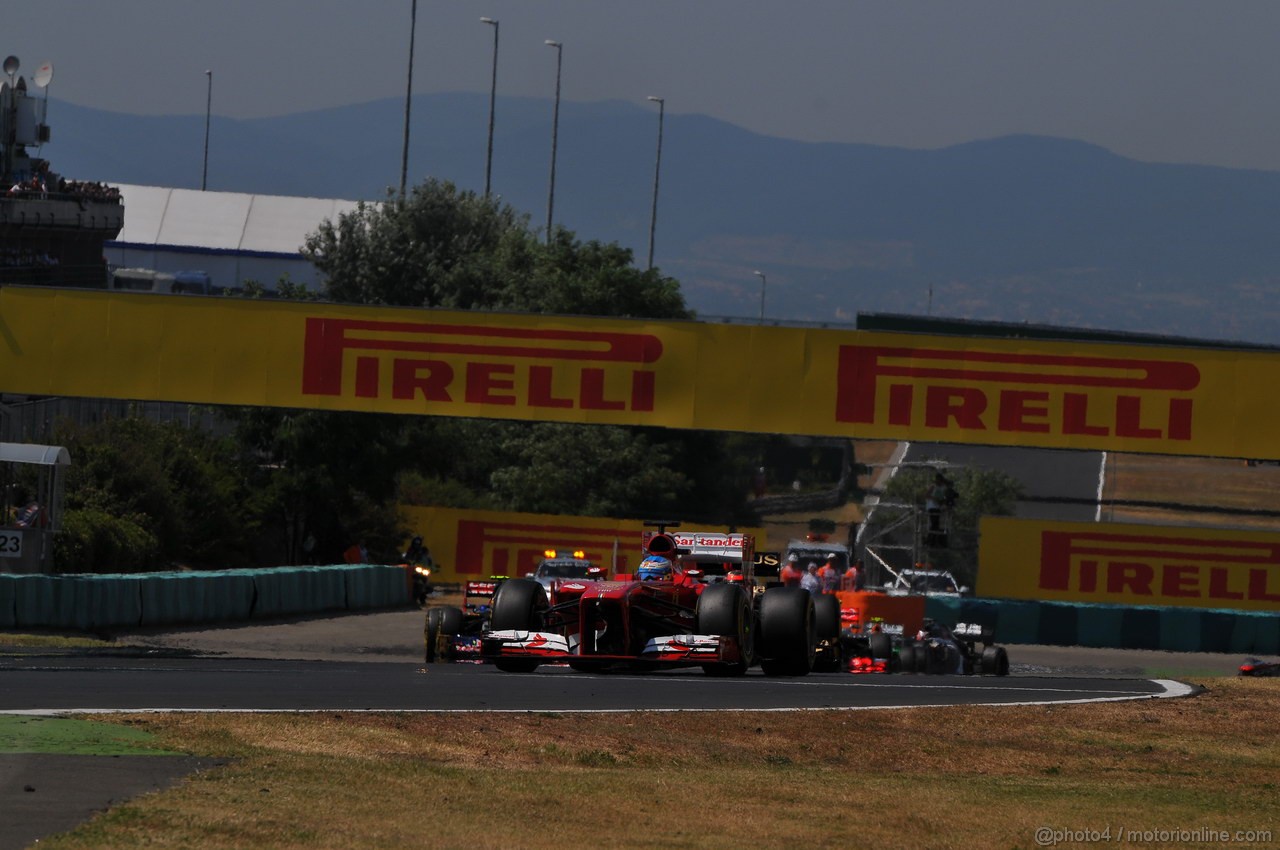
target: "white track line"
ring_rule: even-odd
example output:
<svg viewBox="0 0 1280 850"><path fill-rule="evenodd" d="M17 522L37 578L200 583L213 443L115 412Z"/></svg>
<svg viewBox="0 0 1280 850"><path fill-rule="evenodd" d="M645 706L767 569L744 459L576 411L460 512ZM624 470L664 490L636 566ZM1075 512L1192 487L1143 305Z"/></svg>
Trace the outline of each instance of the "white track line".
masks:
<svg viewBox="0 0 1280 850"><path fill-rule="evenodd" d="M363 709L341 708L302 709L236 709L148 708L118 709L95 708L10 710L0 711L2 715L47 716L130 714L308 714L330 713L353 714L600 714L721 712L726 711L771 713L802 711L851 711L1020 706L1063 705L1187 697L1197 692L1195 687L1174 680L1156 679L1151 681L1164 689L1159 693L1145 693L1126 691L1103 692L1123 695L1065 700L1032 700L1012 702L913 705L905 706L895 704L835 707L830 706L765 708L739 707L707 709L676 708L592 709L559 708L483 709ZM997 688L1001 691L1017 690L1040 691L1045 689L1017 688ZM957 687L937 685L913 686L939 689ZM896 687L888 684L873 687ZM1063 688L1063 692L1074 690Z"/></svg>

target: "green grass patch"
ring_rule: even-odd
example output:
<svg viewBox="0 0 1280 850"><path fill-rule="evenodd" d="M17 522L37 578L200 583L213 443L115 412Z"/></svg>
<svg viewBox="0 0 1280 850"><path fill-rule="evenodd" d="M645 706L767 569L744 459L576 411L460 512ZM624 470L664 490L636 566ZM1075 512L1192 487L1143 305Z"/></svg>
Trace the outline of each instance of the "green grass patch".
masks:
<svg viewBox="0 0 1280 850"><path fill-rule="evenodd" d="M158 744L153 734L141 728L78 719L16 715L0 715L0 753L49 753L83 755L178 755L176 751L165 749Z"/></svg>
<svg viewBox="0 0 1280 850"><path fill-rule="evenodd" d="M0 652L7 648L104 648L115 647L114 642L107 640L83 636L72 636L49 634L35 634L4 632L0 632Z"/></svg>

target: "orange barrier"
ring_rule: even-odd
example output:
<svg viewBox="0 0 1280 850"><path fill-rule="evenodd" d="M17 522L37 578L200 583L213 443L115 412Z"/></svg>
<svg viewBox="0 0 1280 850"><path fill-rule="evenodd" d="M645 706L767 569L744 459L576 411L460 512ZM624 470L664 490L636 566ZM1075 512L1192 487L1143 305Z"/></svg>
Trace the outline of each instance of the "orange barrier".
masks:
<svg viewBox="0 0 1280 850"><path fill-rule="evenodd" d="M840 602L842 623L846 627L860 628L876 617L888 624L900 624L903 628L903 636L913 637L922 627L925 614L925 596L895 596L869 591L839 591L834 594Z"/></svg>

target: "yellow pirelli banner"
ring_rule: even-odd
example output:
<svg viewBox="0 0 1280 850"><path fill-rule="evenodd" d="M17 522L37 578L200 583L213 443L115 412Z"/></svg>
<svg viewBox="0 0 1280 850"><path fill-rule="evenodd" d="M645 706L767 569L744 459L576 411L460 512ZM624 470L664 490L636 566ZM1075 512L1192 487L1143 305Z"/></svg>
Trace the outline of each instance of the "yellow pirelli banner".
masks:
<svg viewBox="0 0 1280 850"><path fill-rule="evenodd" d="M980 523L980 563L976 593L985 597L1114 604L1280 611L1280 534L1237 530L1115 523L1070 523L986 517Z"/></svg>
<svg viewBox="0 0 1280 850"><path fill-rule="evenodd" d="M521 576L535 569L549 548L559 551L583 551L586 558L610 569L612 574L633 572L643 556L642 541L646 528L643 521L452 509L433 507L401 506L400 511L407 526L422 537L437 566L436 579L445 582L462 581L496 575ZM670 531L680 541L680 535L690 530L714 532L724 530L690 523L683 523ZM766 547L765 531L759 528L744 528L735 530L755 537L757 551Z"/></svg>
<svg viewBox="0 0 1280 850"><path fill-rule="evenodd" d="M570 422L1192 455L1280 458L1274 423L1280 420L1280 357L1269 352L862 332L848 330L480 313L222 298L0 287L0 392Z"/></svg>

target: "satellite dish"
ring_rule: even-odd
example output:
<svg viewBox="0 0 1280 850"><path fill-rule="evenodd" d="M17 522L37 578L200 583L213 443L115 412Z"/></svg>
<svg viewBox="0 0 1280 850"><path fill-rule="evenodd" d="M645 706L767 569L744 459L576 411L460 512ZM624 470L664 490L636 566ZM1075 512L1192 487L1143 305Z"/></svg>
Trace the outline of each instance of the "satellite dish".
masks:
<svg viewBox="0 0 1280 850"><path fill-rule="evenodd" d="M32 77L33 84L39 88L43 89L47 87L51 81L53 76L53 64L50 62L45 62L38 67Z"/></svg>
<svg viewBox="0 0 1280 850"><path fill-rule="evenodd" d="M3 63L3 69L4 73L10 76L14 75L20 67L19 59L15 56L11 55L6 57Z"/></svg>

